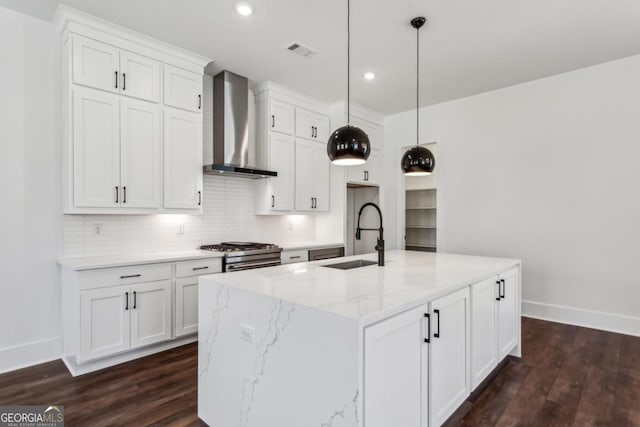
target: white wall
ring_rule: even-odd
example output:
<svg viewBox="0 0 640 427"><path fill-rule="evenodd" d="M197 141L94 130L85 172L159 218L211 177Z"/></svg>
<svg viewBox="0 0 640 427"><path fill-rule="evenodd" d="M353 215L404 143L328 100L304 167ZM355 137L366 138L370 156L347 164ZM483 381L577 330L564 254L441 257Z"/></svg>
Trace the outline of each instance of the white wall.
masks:
<svg viewBox="0 0 640 427"><path fill-rule="evenodd" d="M2 185L2 200L0 204L0 223L3 229L0 233L0 270L3 276L0 285L0 371L58 357L61 348L59 298L60 293L59 272L56 261L60 248L60 164L58 100L59 77L57 37L49 23L0 7L0 16L2 64L0 68L1 95L0 100L0 181Z"/></svg>
<svg viewBox="0 0 640 427"><path fill-rule="evenodd" d="M637 267L640 228L640 56L636 56L496 91L425 108L421 111L421 130L425 141L438 141L438 234L440 251L521 258L523 262L523 285L524 313L640 335L640 271ZM415 111L387 117L385 140L403 147L415 137Z"/></svg>

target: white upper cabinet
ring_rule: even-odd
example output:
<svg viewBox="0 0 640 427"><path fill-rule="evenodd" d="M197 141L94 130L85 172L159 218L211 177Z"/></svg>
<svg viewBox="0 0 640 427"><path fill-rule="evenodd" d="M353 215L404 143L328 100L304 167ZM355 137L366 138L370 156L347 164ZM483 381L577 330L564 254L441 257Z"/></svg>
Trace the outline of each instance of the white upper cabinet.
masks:
<svg viewBox="0 0 640 427"><path fill-rule="evenodd" d="M121 206L136 208L162 208L162 176L163 168L162 155L161 110L157 104L130 99L121 98L121 124L120 128L121 136L120 144L121 158L121 175L120 184L122 188Z"/></svg>
<svg viewBox="0 0 640 427"><path fill-rule="evenodd" d="M120 206L120 150L119 99L117 95L91 89L76 87L73 92L73 196L74 205L81 207L94 207L111 208Z"/></svg>
<svg viewBox="0 0 640 427"><path fill-rule="evenodd" d="M65 214L140 214L180 210L200 211L202 204L202 94L205 59L143 38L137 38L133 33L102 23L98 30L92 17L73 17L70 25L63 25L62 69L63 73L62 101L63 121L63 209Z"/></svg>
<svg viewBox="0 0 640 427"><path fill-rule="evenodd" d="M168 65L164 65L164 102L166 105L194 112L202 112L203 76L192 72Z"/></svg>
<svg viewBox="0 0 640 427"><path fill-rule="evenodd" d="M317 113L301 108L295 108L295 131L296 137L319 141L326 143L327 141L329 130L329 117L325 115Z"/></svg>
<svg viewBox="0 0 640 427"><path fill-rule="evenodd" d="M294 168L294 138L290 136L274 133L269 136L269 169L277 172L279 176L268 179L270 184L271 194L267 194L267 203L271 210L278 211L293 211Z"/></svg>
<svg viewBox="0 0 640 427"><path fill-rule="evenodd" d="M329 211L329 182L330 176L329 172L330 164L326 152L326 144L304 139L297 139L295 145L295 211L318 212Z"/></svg>
<svg viewBox="0 0 640 427"><path fill-rule="evenodd" d="M380 151L373 149L371 152L367 162L361 165L353 166L348 167L347 177L348 182L369 185L380 185L383 181L383 174L382 157Z"/></svg>
<svg viewBox="0 0 640 427"><path fill-rule="evenodd" d="M366 328L364 334L364 421L367 427L387 427L391 426L414 427L428 427L428 362L429 358L428 345L425 341L426 335L425 321L426 306L421 306L402 313Z"/></svg>
<svg viewBox="0 0 640 427"><path fill-rule="evenodd" d="M73 63L72 67L73 83L91 87L112 92L119 92L120 86L120 65L119 58L120 52L118 48L92 40L81 37L74 37L73 42Z"/></svg>
<svg viewBox="0 0 640 427"><path fill-rule="evenodd" d="M294 135L295 123L295 106L276 100L270 100L269 103L269 123L268 121L269 130L278 132L290 135Z"/></svg>
<svg viewBox="0 0 640 427"><path fill-rule="evenodd" d="M202 207L202 167L203 163L202 138L202 116L181 110L166 108L164 114L164 208L181 208L196 209Z"/></svg>
<svg viewBox="0 0 640 427"><path fill-rule="evenodd" d="M429 396L430 418L429 426L441 426L466 399L470 393L470 387L468 371L470 323L469 289L466 288L440 298L429 303L431 327Z"/></svg>
<svg viewBox="0 0 640 427"><path fill-rule="evenodd" d="M121 81L119 86L121 94L149 101L156 102L160 102L160 86L161 78L159 62L153 60L127 51L121 51L120 56L120 67Z"/></svg>

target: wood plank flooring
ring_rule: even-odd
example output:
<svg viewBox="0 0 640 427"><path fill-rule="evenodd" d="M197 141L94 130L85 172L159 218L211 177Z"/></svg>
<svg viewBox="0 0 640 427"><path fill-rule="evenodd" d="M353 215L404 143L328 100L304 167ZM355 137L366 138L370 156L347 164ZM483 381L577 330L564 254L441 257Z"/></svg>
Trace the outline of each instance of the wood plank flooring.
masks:
<svg viewBox="0 0 640 427"><path fill-rule="evenodd" d="M524 357L520 360L510 359L479 393L474 393L448 421L447 426L640 426L640 338L525 318L522 323ZM197 344L186 346L76 378L72 378L60 360L0 375L0 405L61 404L65 406L66 426L143 426L147 425L192 426L206 425L197 418Z"/></svg>

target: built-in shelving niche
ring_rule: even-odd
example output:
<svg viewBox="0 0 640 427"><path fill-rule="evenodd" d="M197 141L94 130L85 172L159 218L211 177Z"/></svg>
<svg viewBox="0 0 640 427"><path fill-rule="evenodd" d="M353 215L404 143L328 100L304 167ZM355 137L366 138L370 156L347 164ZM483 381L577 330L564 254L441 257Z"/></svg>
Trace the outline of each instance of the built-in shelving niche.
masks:
<svg viewBox="0 0 640 427"><path fill-rule="evenodd" d="M415 189L407 190L405 196L405 249L430 252L436 252L437 248L437 234L436 221L437 217L436 192L436 188L430 189Z"/></svg>

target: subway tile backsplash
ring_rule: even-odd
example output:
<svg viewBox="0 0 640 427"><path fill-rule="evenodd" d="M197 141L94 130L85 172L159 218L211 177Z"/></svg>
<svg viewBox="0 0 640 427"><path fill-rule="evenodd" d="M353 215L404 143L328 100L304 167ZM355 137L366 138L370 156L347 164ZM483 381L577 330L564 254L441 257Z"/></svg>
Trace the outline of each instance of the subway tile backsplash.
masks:
<svg viewBox="0 0 640 427"><path fill-rule="evenodd" d="M151 253L191 250L203 244L218 243L224 241L259 241L280 243L294 241L315 240L315 217L300 215L263 217L254 215L254 201L255 181L242 178L218 176L204 176L204 184L203 215L173 214L147 215L64 215L63 257L82 257L135 254L140 252Z"/></svg>

